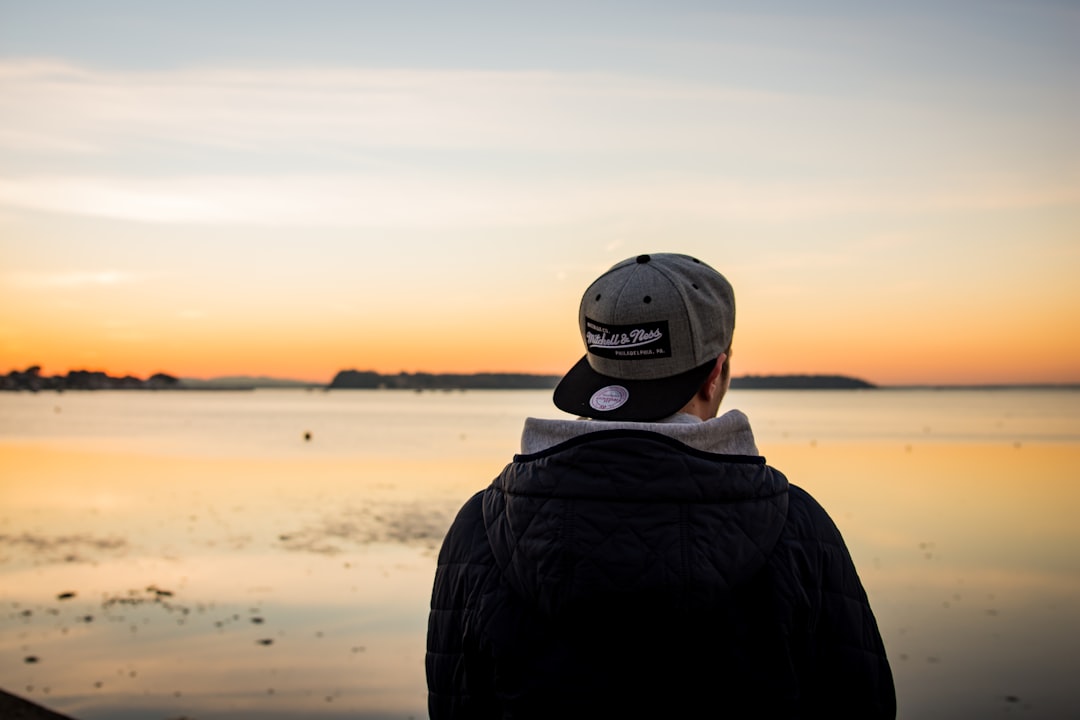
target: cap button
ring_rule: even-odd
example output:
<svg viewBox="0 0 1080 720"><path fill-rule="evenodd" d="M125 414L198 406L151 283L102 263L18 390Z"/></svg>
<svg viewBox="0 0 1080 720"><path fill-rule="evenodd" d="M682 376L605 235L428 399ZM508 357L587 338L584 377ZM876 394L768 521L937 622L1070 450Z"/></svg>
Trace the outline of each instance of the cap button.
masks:
<svg viewBox="0 0 1080 720"><path fill-rule="evenodd" d="M637 257L635 261L639 264L643 264L648 263L651 259L648 254L642 254Z"/></svg>

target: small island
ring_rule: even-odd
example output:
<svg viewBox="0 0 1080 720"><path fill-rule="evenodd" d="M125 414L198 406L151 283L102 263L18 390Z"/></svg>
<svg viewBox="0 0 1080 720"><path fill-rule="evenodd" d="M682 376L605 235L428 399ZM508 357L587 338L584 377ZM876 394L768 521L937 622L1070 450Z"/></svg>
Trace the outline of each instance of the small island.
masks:
<svg viewBox="0 0 1080 720"><path fill-rule="evenodd" d="M741 390L808 390L819 389L823 390L874 389L876 385L860 379L837 375L750 375L739 377L732 377L731 388Z"/></svg>
<svg viewBox="0 0 1080 720"><path fill-rule="evenodd" d="M498 389L553 389L560 379L556 376L513 373L439 374L425 373L410 373L404 372L394 375L386 375L371 371L341 370L327 387L331 390L344 389L447 390Z"/></svg>
<svg viewBox="0 0 1080 720"><path fill-rule="evenodd" d="M373 371L341 370L327 387L332 390L341 389L463 390L474 389L553 389L559 382L561 376L499 373L456 374L402 373L395 375L384 375ZM774 389L779 390L828 390L873 389L875 385L860 379L837 375L786 375L764 376L752 375L732 378L731 388L742 390Z"/></svg>
<svg viewBox="0 0 1080 720"><path fill-rule="evenodd" d="M27 391L36 392L46 390L60 391L71 390L157 390L174 389L180 387L180 379L164 373L157 373L144 380L133 376L116 377L100 371L73 370L64 375L45 376L40 373L41 367L34 365L23 371L12 371L0 378L0 390L11 391Z"/></svg>

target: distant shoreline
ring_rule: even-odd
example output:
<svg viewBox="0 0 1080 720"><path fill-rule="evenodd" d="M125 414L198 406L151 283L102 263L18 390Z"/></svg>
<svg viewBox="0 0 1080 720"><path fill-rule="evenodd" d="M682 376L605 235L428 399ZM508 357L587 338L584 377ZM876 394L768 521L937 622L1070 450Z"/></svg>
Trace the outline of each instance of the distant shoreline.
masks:
<svg viewBox="0 0 1080 720"><path fill-rule="evenodd" d="M901 385L887 385L879 386L875 389L887 391L1014 391L1020 390L1043 391L1073 391L1080 390L1080 383L1017 383L1015 384L923 384Z"/></svg>
<svg viewBox="0 0 1080 720"><path fill-rule="evenodd" d="M520 373L464 373L460 374L414 373L382 374L372 371L342 370L328 383L259 376L230 376L208 379L184 378L158 373L145 380L131 376L117 377L98 371L76 370L63 375L42 376L36 366L23 371L13 371L0 377L0 390L17 392L107 390L200 391L251 391L257 389L356 390L456 391L473 390L546 390L556 387L561 376ZM1080 390L1080 383L1013 383L877 385L858 378L842 375L785 374L781 375L749 375L732 377L732 390L788 390L977 391L1027 390L1063 391Z"/></svg>

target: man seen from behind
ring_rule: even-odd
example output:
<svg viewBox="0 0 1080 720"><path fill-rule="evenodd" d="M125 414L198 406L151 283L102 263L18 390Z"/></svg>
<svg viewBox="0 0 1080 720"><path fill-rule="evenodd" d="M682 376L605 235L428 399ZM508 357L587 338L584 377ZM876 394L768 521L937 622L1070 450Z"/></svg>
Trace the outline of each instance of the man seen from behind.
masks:
<svg viewBox="0 0 1080 720"><path fill-rule="evenodd" d="M426 667L431 718L624 718L628 717L893 718L897 710L892 676L876 620L841 534L820 504L760 457L747 417L737 409L717 416L729 384L735 305L731 284L710 266L686 255L655 254L626 259L600 276L583 294L578 319L587 354L562 379L554 394L554 405L580 419L525 420L521 451L492 483L464 504L443 542L435 578L429 621Z"/></svg>

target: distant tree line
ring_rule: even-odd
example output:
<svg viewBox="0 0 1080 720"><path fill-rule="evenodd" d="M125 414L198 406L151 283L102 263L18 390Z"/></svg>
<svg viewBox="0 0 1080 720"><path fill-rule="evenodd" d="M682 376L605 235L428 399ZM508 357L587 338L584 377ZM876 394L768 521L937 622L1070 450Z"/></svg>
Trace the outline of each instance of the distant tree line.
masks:
<svg viewBox="0 0 1080 720"><path fill-rule="evenodd" d="M67 390L172 389L179 387L179 379L164 373L157 373L144 380L133 376L114 377L100 371L73 370L64 375L42 376L40 366L32 366L22 371L12 371L0 378L0 390L9 391L27 391L36 392L46 390L62 391Z"/></svg>
<svg viewBox="0 0 1080 720"><path fill-rule="evenodd" d="M739 377L732 377L731 388L736 389L769 389L786 390L823 389L869 389L877 386L863 380L846 376L830 375L788 375L760 376L751 375Z"/></svg>
<svg viewBox="0 0 1080 720"><path fill-rule="evenodd" d="M513 373L438 374L426 373L408 373L404 372L394 375L386 375L371 371L343 370L338 372L327 388L332 389L396 389L419 390L486 389L553 389L559 380L558 376L537 375Z"/></svg>
<svg viewBox="0 0 1080 720"><path fill-rule="evenodd" d="M251 389L257 387L284 387L292 385L307 387L322 387L315 384L268 378L253 378L243 377L205 381L184 380L165 373L157 373L144 380L133 376L114 377L100 371L74 370L64 375L43 376L38 365L12 372L0 377L0 391L127 390L200 389ZM383 374L373 371L343 370L339 372L325 389L457 390L510 389L553 389L561 376L518 373L489 373L455 374L414 373ZM834 375L773 375L733 377L731 385L733 389L768 389L791 390L816 389L866 389L877 387L860 379Z"/></svg>
<svg viewBox="0 0 1080 720"><path fill-rule="evenodd" d="M328 389L409 389L413 390L464 389L553 389L557 384L561 376L502 373L454 374L404 373L386 375L371 371L344 370L337 373ZM736 377L732 379L731 387L737 389L865 389L877 387L870 383L856 378L834 375L778 375L774 376L752 376Z"/></svg>

